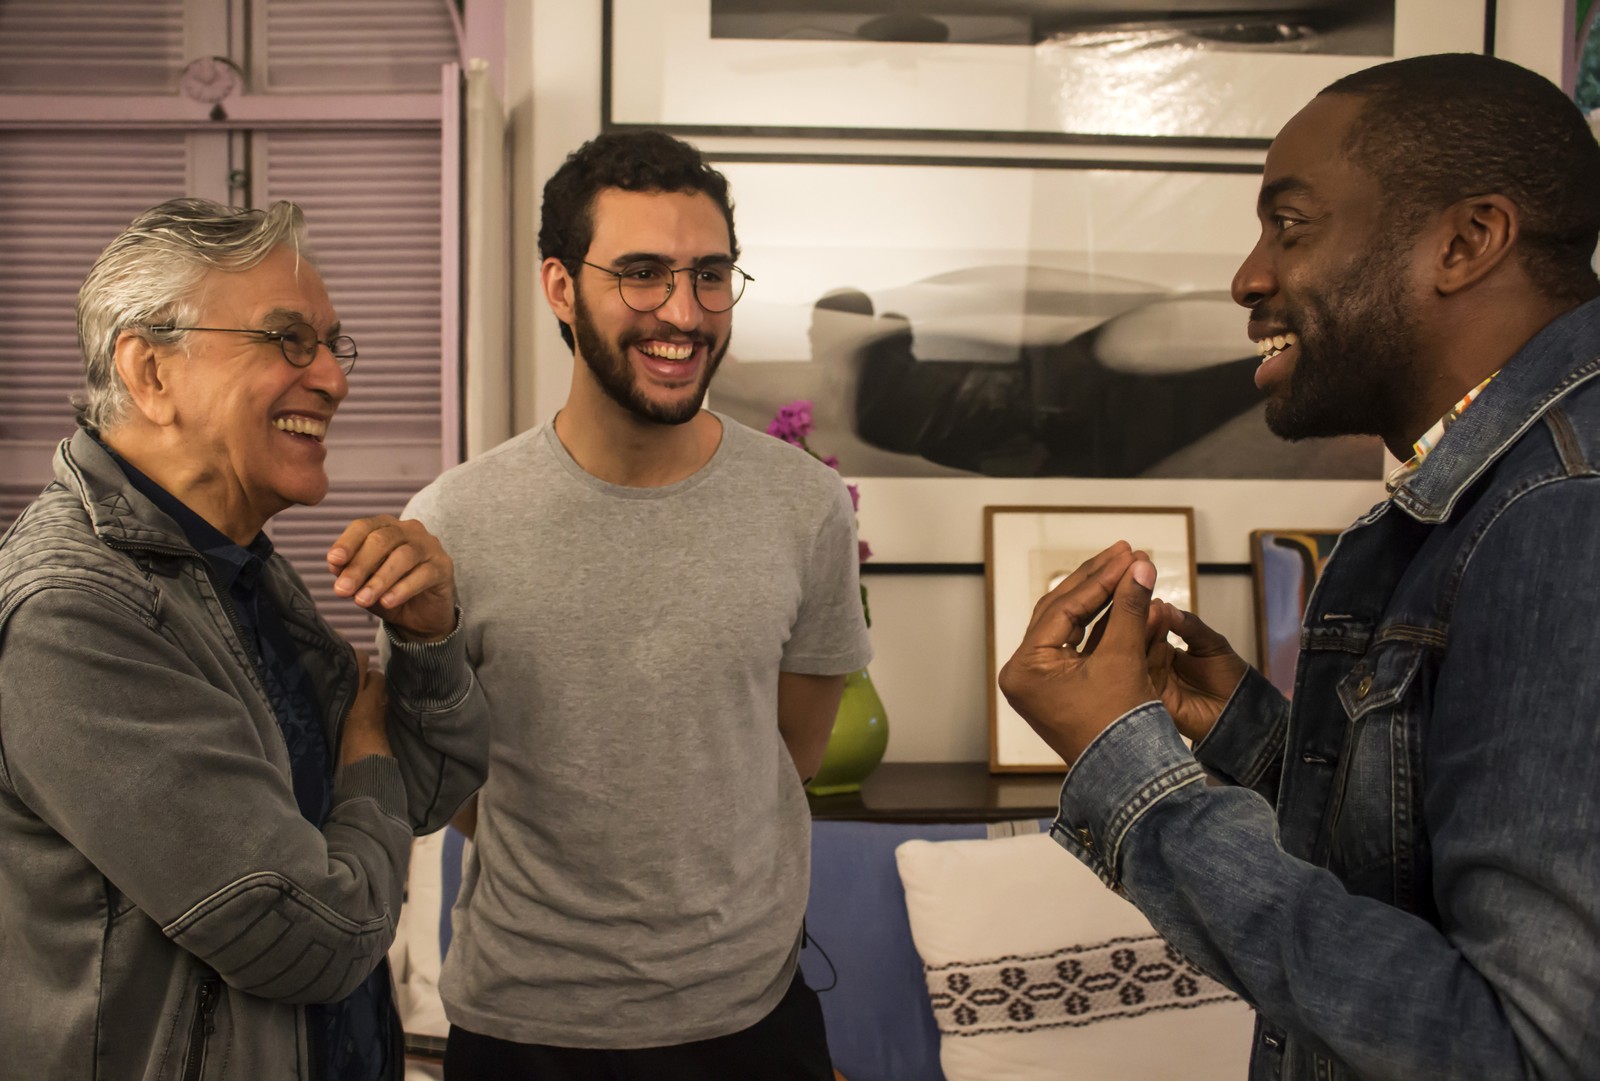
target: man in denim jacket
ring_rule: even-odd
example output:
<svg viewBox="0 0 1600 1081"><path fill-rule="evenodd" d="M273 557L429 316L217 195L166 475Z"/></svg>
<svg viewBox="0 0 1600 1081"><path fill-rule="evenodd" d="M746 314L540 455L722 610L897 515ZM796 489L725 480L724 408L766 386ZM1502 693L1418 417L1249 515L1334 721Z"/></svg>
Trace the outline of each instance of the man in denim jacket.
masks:
<svg viewBox="0 0 1600 1081"><path fill-rule="evenodd" d="M350 524L326 554L336 593L382 618L390 646L387 684L318 614L304 583L262 532L268 519L291 505L319 503L328 490L323 440L345 395L356 354L312 262L297 206L245 211L179 198L142 214L97 259L77 306L87 377L79 429L57 449L53 480L0 541L0 1018L0 1076L31 1081L208 1081L398 1081L405 1069L384 956L393 938L413 833L439 829L486 775L489 717L459 634L453 562L422 525L379 516Z"/></svg>
<svg viewBox="0 0 1600 1081"><path fill-rule="evenodd" d="M1149 599L1156 568L1124 543L1101 553L1045 598L999 683L1010 700L1070 765L1054 837L1142 909L1165 936L1260 1011L1251 1078L1600 1078L1600 649L1591 604L1600 593L1600 289L1590 264L1600 226L1600 150L1577 110L1547 81L1503 61L1466 55L1399 60L1333 84L1285 126L1268 155L1258 209L1264 232L1233 281L1265 359L1257 374L1274 432L1287 438L1375 432L1404 464L1391 480L1392 496L1343 534L1307 607L1293 707L1197 618ZM1085 623L1109 603L1108 620L1080 652Z"/></svg>

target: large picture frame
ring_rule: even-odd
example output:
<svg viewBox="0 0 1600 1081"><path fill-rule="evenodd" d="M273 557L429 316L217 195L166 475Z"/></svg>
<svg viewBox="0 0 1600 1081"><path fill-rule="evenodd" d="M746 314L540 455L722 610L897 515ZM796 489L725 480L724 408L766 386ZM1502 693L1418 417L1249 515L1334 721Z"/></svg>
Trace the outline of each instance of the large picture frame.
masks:
<svg viewBox="0 0 1600 1081"><path fill-rule="evenodd" d="M1272 438L1260 417L1266 406L1252 379L1259 358L1246 333L1247 314L1228 295L1233 274L1254 241L1259 164L999 158L928 161L865 155L841 160L711 152L737 194L742 265L756 277L739 304L735 333L708 400L712 407L760 430L787 401L809 399L816 424L811 445L840 458L842 471L856 477L1097 477L1358 480L1379 476L1383 454L1375 438L1287 444Z"/></svg>
<svg viewBox="0 0 1600 1081"><path fill-rule="evenodd" d="M1021 641L1038 598L1084 561L1119 539L1149 553L1159 572L1153 595L1186 610L1195 610L1196 564L1194 553L1194 511L1189 507L988 506L984 510L990 757L990 772L1063 772L1068 767L1008 704L997 688L997 673Z"/></svg>
<svg viewBox="0 0 1600 1081"><path fill-rule="evenodd" d="M1339 77L1385 59L1436 52L1485 51L1495 0L1375 0L1337 5L1289 0L1232 0L1214 5L1190 2L1177 15L1171 2L1044 0L1006 4L998 15L985 1L869 0L817 4L768 0L605 0L601 99L606 128L659 127L688 134L889 138L1115 144L1159 143L1194 147L1263 146L1302 103Z"/></svg>
<svg viewBox="0 0 1600 1081"><path fill-rule="evenodd" d="M1250 544L1259 671L1287 697L1292 697L1305 607L1316 582L1342 531L1335 529L1253 529L1250 534Z"/></svg>

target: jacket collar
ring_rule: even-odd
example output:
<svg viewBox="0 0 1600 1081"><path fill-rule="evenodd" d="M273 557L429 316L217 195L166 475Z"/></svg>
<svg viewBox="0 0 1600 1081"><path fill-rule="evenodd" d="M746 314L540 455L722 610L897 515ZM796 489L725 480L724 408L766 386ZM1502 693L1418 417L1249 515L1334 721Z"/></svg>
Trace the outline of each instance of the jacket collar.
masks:
<svg viewBox="0 0 1600 1081"><path fill-rule="evenodd" d="M1434 523L1446 520L1463 492L1560 399L1600 373L1600 299L1592 300L1566 313L1545 326L1509 360L1469 408L1449 428L1416 472L1397 487L1392 499L1403 511L1420 521Z"/></svg>
<svg viewBox="0 0 1600 1081"><path fill-rule="evenodd" d="M177 555L192 555L194 551L181 527L134 487L110 453L86 430L80 429L59 445L53 466L56 479L78 495L82 501L96 537L115 547L134 547Z"/></svg>

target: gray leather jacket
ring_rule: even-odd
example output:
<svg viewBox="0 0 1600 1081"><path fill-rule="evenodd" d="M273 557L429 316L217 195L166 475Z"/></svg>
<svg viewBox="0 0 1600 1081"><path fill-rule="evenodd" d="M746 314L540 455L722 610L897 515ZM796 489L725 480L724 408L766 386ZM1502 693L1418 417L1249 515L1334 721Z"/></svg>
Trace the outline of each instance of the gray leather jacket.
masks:
<svg viewBox="0 0 1600 1081"><path fill-rule="evenodd" d="M271 706L209 569L175 524L128 484L116 462L82 430L59 446L54 481L0 541L0 979L0 1075L38 1081L89 1079L304 1081L312 1077L302 1004L341 1000L378 964L392 941L412 835L439 828L485 777L488 744L487 706L457 636L433 646L391 642L388 671L393 759L369 757L336 772L330 817L320 831L299 815L292 788L288 755ZM330 747L335 748L357 685L354 652L317 614L304 585L281 556L273 556L264 578L322 698Z"/></svg>

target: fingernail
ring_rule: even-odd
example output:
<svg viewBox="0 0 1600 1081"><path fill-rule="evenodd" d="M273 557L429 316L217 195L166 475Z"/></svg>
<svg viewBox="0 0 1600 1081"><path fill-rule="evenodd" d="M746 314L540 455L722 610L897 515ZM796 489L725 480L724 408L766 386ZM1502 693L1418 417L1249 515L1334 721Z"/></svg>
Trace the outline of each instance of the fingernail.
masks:
<svg viewBox="0 0 1600 1081"><path fill-rule="evenodd" d="M335 592L341 595L347 595L353 591L355 584L349 577L341 577L336 580L334 587Z"/></svg>
<svg viewBox="0 0 1600 1081"><path fill-rule="evenodd" d="M348 560L348 553L341 547L333 547L327 554L327 559L330 563L341 564Z"/></svg>
<svg viewBox="0 0 1600 1081"><path fill-rule="evenodd" d="M1149 562L1140 561L1134 564L1133 575L1136 582L1147 590L1152 589L1157 577L1156 568Z"/></svg>
<svg viewBox="0 0 1600 1081"><path fill-rule="evenodd" d="M396 594L392 593L385 594L381 601L382 607L393 607L397 599Z"/></svg>
<svg viewBox="0 0 1600 1081"><path fill-rule="evenodd" d="M369 604L373 597L373 591L370 589L364 589L354 597L356 602L362 605Z"/></svg>

